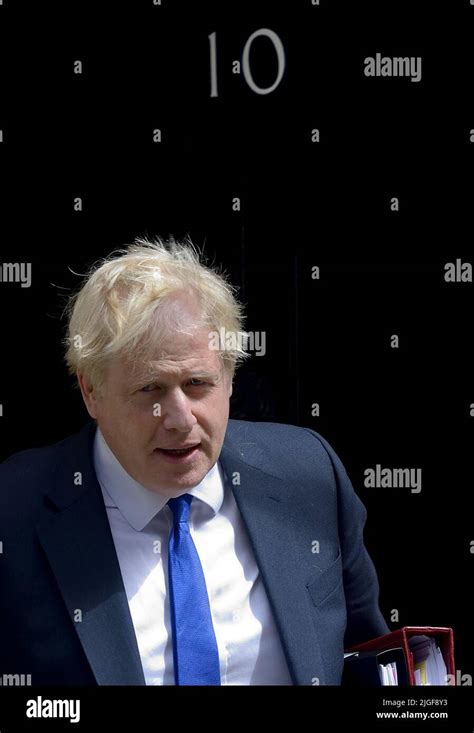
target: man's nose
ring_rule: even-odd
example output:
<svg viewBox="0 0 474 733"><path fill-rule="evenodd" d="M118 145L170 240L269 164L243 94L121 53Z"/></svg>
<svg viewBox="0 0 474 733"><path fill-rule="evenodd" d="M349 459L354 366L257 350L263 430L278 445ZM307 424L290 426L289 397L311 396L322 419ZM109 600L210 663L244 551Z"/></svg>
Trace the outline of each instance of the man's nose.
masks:
<svg viewBox="0 0 474 733"><path fill-rule="evenodd" d="M180 388L169 392L166 397L164 406L162 404L163 427L170 430L175 429L188 433L197 422L197 420L191 411L190 401Z"/></svg>

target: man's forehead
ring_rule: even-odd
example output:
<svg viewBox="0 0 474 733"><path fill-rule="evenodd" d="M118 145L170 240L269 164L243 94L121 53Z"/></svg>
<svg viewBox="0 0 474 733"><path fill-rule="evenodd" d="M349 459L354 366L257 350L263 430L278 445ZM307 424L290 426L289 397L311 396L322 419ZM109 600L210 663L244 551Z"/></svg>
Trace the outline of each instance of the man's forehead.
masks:
<svg viewBox="0 0 474 733"><path fill-rule="evenodd" d="M158 334L157 335L152 332L138 345L137 350L143 360L151 361L174 360L183 360L189 358L194 355L199 355L204 358L209 355L213 355L215 351L209 347L211 342L209 335L210 332L208 328L197 328L191 327L188 329L176 330Z"/></svg>
<svg viewBox="0 0 474 733"><path fill-rule="evenodd" d="M219 376L221 372L222 366L221 360L217 357L216 353L209 350L199 354L182 355L178 355L163 353L156 357L145 360L139 363L130 359L123 363L122 372L134 378L143 378L181 375L186 376L196 374L207 374L210 376Z"/></svg>
<svg viewBox="0 0 474 733"><path fill-rule="evenodd" d="M162 357L158 359L148 361L141 367L140 371L159 374L204 371L208 372L219 370L219 360L215 359L215 354L210 354L203 357L196 355L185 357L180 356L176 357L172 355Z"/></svg>

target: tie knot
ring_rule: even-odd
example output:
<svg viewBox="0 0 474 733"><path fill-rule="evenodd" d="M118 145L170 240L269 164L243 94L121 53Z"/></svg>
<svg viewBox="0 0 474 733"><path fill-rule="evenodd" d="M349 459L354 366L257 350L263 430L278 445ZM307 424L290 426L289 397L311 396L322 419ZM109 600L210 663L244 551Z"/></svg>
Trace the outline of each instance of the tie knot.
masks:
<svg viewBox="0 0 474 733"><path fill-rule="evenodd" d="M183 523L187 523L191 504L193 497L189 494L186 493L176 498L169 499L167 503L173 514L174 520L174 524Z"/></svg>

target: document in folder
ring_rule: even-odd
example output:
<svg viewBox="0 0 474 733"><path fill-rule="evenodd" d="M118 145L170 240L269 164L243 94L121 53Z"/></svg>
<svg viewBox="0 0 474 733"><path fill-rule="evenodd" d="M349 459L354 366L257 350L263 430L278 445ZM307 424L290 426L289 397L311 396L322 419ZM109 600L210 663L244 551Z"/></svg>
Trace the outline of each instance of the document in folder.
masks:
<svg viewBox="0 0 474 733"><path fill-rule="evenodd" d="M447 685L448 674L446 665L441 651L434 638L423 635L410 637L409 643L413 656L415 679L416 685Z"/></svg>
<svg viewBox="0 0 474 733"><path fill-rule="evenodd" d="M344 671L342 684L346 686L427 686L432 685L441 686L448 685L455 677L453 629L445 627L404 627L391 633L352 647L344 656Z"/></svg>

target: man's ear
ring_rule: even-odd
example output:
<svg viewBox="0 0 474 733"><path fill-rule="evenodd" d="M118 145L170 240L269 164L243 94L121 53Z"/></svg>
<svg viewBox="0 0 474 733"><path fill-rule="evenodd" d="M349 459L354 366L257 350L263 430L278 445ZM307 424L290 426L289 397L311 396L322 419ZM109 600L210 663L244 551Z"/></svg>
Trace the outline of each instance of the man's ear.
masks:
<svg viewBox="0 0 474 733"><path fill-rule="evenodd" d="M93 387L88 384L85 379L82 373L78 371L76 375L83 399L90 416L95 419L97 418L97 395Z"/></svg>

